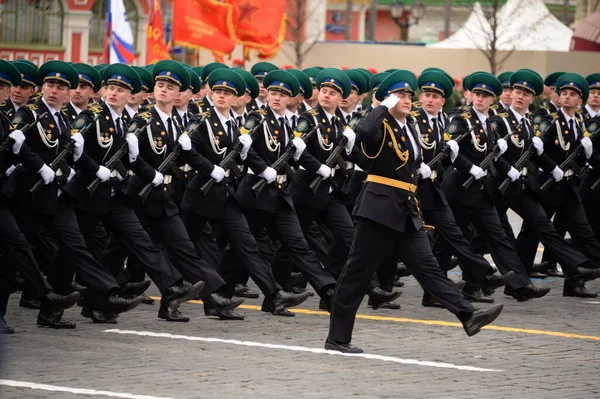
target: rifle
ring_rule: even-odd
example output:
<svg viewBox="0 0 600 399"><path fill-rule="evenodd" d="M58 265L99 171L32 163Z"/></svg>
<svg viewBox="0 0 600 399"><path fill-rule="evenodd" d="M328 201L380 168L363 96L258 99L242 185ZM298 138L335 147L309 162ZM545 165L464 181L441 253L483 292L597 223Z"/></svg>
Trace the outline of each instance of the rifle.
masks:
<svg viewBox="0 0 600 399"><path fill-rule="evenodd" d="M342 150L345 150L345 146L348 140L344 135L340 140L337 147L333 149L330 155L324 164L331 168L337 161L341 154ZM317 175L311 183L309 187L311 188L313 195L317 192L320 185L323 180L323 176Z"/></svg>
<svg viewBox="0 0 600 399"><path fill-rule="evenodd" d="M128 151L128 145L125 141L121 146L113 155L104 165L107 168L112 170L118 163L121 159ZM151 117L147 119L142 118L143 122L142 121L141 125L139 119L134 119L131 125L129 126L127 134L131 133L138 137L141 131L146 128L146 126L150 124L154 117ZM97 178L93 181L86 187L87 191L91 197L95 191L102 182L99 178Z"/></svg>
<svg viewBox="0 0 600 399"><path fill-rule="evenodd" d="M295 147L290 143L286 151L270 166L278 172L283 168L285 168L289 161L292 158L295 151ZM252 188L255 192L255 196L258 197L267 184L266 179L262 179L255 184L254 184ZM324 125L320 123L314 127L310 131L303 134L299 137L306 143L314 134L319 128L324 127Z"/></svg>
<svg viewBox="0 0 600 399"><path fill-rule="evenodd" d="M591 189L592 191L596 191L600 185L600 177L591 187Z"/></svg>
<svg viewBox="0 0 600 399"><path fill-rule="evenodd" d="M182 150L181 144L177 144L171 153L165 157L165 158L158 167L157 171L162 174L173 164L179 156ZM182 134L186 134L190 137L197 131L200 126L210 115L210 113L206 113L199 121L197 118L192 118L189 122ZM141 198L143 203L146 200L151 191L153 187L152 183L147 183L143 188L138 194Z"/></svg>
<svg viewBox="0 0 600 399"><path fill-rule="evenodd" d="M235 160L241 151L243 147L241 142L237 141L234 145L232 149L222 160L218 166L224 169L229 168L236 171L237 165L230 165L235 162ZM199 189L205 197L212 188L216 182L211 176ZM260 127L261 127L266 120L263 116L256 125L247 133L252 137L258 129Z"/></svg>
<svg viewBox="0 0 600 399"><path fill-rule="evenodd" d="M581 169L576 163L576 159L581 156L583 151L583 147L580 143L575 150L560 164L559 168L564 172L571 168L576 170L574 171L580 175ZM545 194L555 181L553 177L549 177L540 187L540 190ZM600 128L598 128L589 136L590 140L593 140L600 130Z"/></svg>
<svg viewBox="0 0 600 399"><path fill-rule="evenodd" d="M520 174L523 169L529 162L529 160L533 154L534 150L533 145L530 145L523 153L519 159L515 162L514 168L518 170ZM498 188L503 195L511 183L510 178L506 177L503 181ZM538 137L543 141L545 141L546 135L553 123L550 123L545 126L543 130ZM545 124L547 122L543 121L539 125Z"/></svg>
<svg viewBox="0 0 600 399"><path fill-rule="evenodd" d="M497 156L499 148L497 142L493 148L490 152L482 161L479 165L480 168L484 169L488 167ZM461 186L467 191L471 185L475 182L475 178L471 175ZM512 134L509 131L503 138L504 140L508 140Z"/></svg>
<svg viewBox="0 0 600 399"><path fill-rule="evenodd" d="M432 168L436 165L435 164L439 162L448 156L449 156L450 151L450 147L446 145L441 149L439 153L432 158L427 165L431 168ZM454 141L458 143L459 142L474 130L477 126L473 126L472 128L455 139L453 139Z"/></svg>
<svg viewBox="0 0 600 399"><path fill-rule="evenodd" d="M21 129L20 130L24 133L39 122L39 121L48 116L49 112L45 112L39 115L38 115L36 119L31 123L26 125ZM7 150L13 146L14 142L13 138L7 137L0 145L0 152ZM14 124L13 126L10 122L12 128L14 128Z"/></svg>
<svg viewBox="0 0 600 399"><path fill-rule="evenodd" d="M52 170L56 172L60 167L61 162L70 154L72 153L75 147L75 143L73 140L69 140L69 141L65 146L63 150L59 153L49 165ZM93 120L87 125L79 132L84 138L90 128L95 125L100 116L99 114L95 114ZM44 184L43 179L39 179L30 189L30 193L34 193L38 191Z"/></svg>

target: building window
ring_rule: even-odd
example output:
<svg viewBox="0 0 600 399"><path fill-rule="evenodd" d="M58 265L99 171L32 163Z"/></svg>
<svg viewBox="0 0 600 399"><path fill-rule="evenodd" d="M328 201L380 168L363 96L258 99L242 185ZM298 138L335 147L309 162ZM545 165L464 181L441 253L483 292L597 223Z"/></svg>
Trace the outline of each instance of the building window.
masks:
<svg viewBox="0 0 600 399"><path fill-rule="evenodd" d="M0 4L0 42L12 44L40 45L61 46L63 43L63 24L64 12L61 0L3 0Z"/></svg>
<svg viewBox="0 0 600 399"><path fill-rule="evenodd" d="M91 51L102 51L106 29L107 5L107 0L96 0L91 8L92 16L90 24L90 29L89 46ZM134 51L137 51L137 33L139 18L137 8L133 0L124 0L124 4L132 32L134 41L133 40Z"/></svg>

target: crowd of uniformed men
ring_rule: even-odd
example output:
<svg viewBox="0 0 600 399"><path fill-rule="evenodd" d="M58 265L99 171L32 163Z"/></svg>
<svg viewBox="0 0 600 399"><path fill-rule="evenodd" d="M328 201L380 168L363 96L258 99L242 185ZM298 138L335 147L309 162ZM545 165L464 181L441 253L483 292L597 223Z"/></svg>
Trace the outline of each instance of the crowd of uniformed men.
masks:
<svg viewBox="0 0 600 399"><path fill-rule="evenodd" d="M429 67L416 77L411 71L393 69L374 74L366 69L307 68L283 70L268 62L259 62L248 71L214 63L195 68L169 59L142 68L123 64L96 65L50 61L38 66L22 59L14 62L0 61L0 260L0 333L14 333L5 320L9 294L22 289L20 307L39 309L37 325L52 328L75 328L75 324L63 318L63 311L78 304L82 315L95 323L116 323L120 314L153 300L144 293L153 281L161 294L157 317L174 323L190 320L178 310L183 301L202 299L206 316L238 321L245 317L236 310L244 299L260 297L246 284L252 278L264 297L261 310L283 317L295 316L291 309L313 295L307 284L320 296L320 308L331 313L326 349L355 353L362 350L351 343L356 311L366 294L371 308L399 309L399 276L413 275L424 289L422 306L446 308L457 316L470 337L501 314L501 303L479 311L472 303L493 303L496 288L520 302L545 296L551 288L533 285L531 277L556 276L564 272L563 296L596 297L584 284L600 276L600 211L597 206L600 181L600 144L594 139L600 126L600 74L554 73L544 78L528 68L495 76L485 72L474 72L462 80L463 103L444 113L445 102L457 93L454 79L441 69ZM510 208L524 220L520 232L513 231L506 215ZM447 278L447 272L459 265L463 278L457 285ZM533 265L539 241L546 248L545 263ZM535 110L533 104L546 89L550 101ZM499 274L483 256L490 253Z"/></svg>

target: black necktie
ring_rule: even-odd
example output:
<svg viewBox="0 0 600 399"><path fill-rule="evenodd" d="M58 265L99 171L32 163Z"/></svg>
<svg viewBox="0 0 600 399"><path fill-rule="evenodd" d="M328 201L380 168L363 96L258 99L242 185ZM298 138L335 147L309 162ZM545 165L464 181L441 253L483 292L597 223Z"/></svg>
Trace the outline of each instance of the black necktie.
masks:
<svg viewBox="0 0 600 399"><path fill-rule="evenodd" d="M349 113L348 116L347 114L345 118L346 120L346 124L349 125L351 119L351 115Z"/></svg>
<svg viewBox="0 0 600 399"><path fill-rule="evenodd" d="M266 104L265 106L264 104L260 106L260 109L266 109Z"/></svg>
<svg viewBox="0 0 600 399"><path fill-rule="evenodd" d="M243 118L242 116L238 116L236 117L237 121L238 128L241 128L243 125Z"/></svg>
<svg viewBox="0 0 600 399"><path fill-rule="evenodd" d="M569 122L569 129L572 135L570 141L573 141L573 143L576 139L576 133L573 119L570 119Z"/></svg>
<svg viewBox="0 0 600 399"><path fill-rule="evenodd" d="M227 127L227 134L231 141L232 142L234 141L232 125L233 124L232 120L228 120L226 123Z"/></svg>
<svg viewBox="0 0 600 399"><path fill-rule="evenodd" d="M183 116L183 128L187 127L188 123L188 116L186 111Z"/></svg>
<svg viewBox="0 0 600 399"><path fill-rule="evenodd" d="M60 133L61 134L67 133L67 128L65 124L59 111L58 111L56 112L55 113L56 118L58 121L58 125Z"/></svg>
<svg viewBox="0 0 600 399"><path fill-rule="evenodd" d="M295 131L297 123L297 116L295 115L294 114L291 118L291 124L292 130L294 130Z"/></svg>
<svg viewBox="0 0 600 399"><path fill-rule="evenodd" d="M431 119L432 129L435 137L434 138L435 141L438 141L439 137L439 129L437 117L436 119L435 117Z"/></svg>
<svg viewBox="0 0 600 399"><path fill-rule="evenodd" d="M331 135L332 137L336 137L336 132L337 128L336 123L336 116L332 116L330 122L330 123L332 127Z"/></svg>
<svg viewBox="0 0 600 399"><path fill-rule="evenodd" d="M439 125L442 130L445 129L444 120L441 110L438 114L438 121Z"/></svg>
<svg viewBox="0 0 600 399"><path fill-rule="evenodd" d="M281 139L282 147L285 147L286 141L287 132L286 131L286 124L285 119L284 117L280 117L278 118L280 126Z"/></svg>
<svg viewBox="0 0 600 399"><path fill-rule="evenodd" d="M168 117L166 122L167 124L167 128L170 139L171 140L174 142L175 140L175 138L172 125L172 121L170 117Z"/></svg>
<svg viewBox="0 0 600 399"><path fill-rule="evenodd" d="M115 122L115 124L117 135L120 138L124 137L123 136L123 131L121 123L121 119L122 118L118 117Z"/></svg>
<svg viewBox="0 0 600 399"><path fill-rule="evenodd" d="M521 128L524 133L523 136L526 138L530 137L529 136L529 131L527 126L526 117L523 117L521 120Z"/></svg>

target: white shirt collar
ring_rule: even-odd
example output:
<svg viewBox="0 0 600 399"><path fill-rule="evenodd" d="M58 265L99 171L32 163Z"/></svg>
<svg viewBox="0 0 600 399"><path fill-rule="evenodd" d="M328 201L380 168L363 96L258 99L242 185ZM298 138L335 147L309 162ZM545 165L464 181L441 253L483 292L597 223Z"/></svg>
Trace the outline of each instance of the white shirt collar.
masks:
<svg viewBox="0 0 600 399"><path fill-rule="evenodd" d="M484 123L486 122L489 116L482 113L478 111L473 107L473 109L480 120Z"/></svg>
<svg viewBox="0 0 600 399"><path fill-rule="evenodd" d="M55 113L60 111L50 106L42 96L42 100L43 102L46 106L52 115L55 117Z"/></svg>
<svg viewBox="0 0 600 399"><path fill-rule="evenodd" d="M325 114L329 122L330 120L331 122L331 120L333 116L333 115L328 113L328 112L323 109L323 111Z"/></svg>
<svg viewBox="0 0 600 399"><path fill-rule="evenodd" d="M186 113L187 115L187 109L186 109L182 111L175 107L176 110L178 114L181 119L182 123L183 122L183 118Z"/></svg>
<svg viewBox="0 0 600 399"><path fill-rule="evenodd" d="M71 101L70 104L75 111L78 116L82 111L83 110L78 107Z"/></svg>
<svg viewBox="0 0 600 399"><path fill-rule="evenodd" d="M510 109L514 115L518 123L521 123L521 121L524 117L525 119L525 115L520 115L516 110L515 111L511 105Z"/></svg>
<svg viewBox="0 0 600 399"><path fill-rule="evenodd" d="M600 114L600 112L596 112L587 104L586 103L585 108L588 112L592 118Z"/></svg>
<svg viewBox="0 0 600 399"><path fill-rule="evenodd" d="M233 108L231 110L231 114L234 119L238 119L236 118L240 116L243 117L243 114L238 114Z"/></svg>
<svg viewBox="0 0 600 399"><path fill-rule="evenodd" d="M129 114L133 117L133 116L137 115L138 111L134 110L133 108L126 104L125 108Z"/></svg>
<svg viewBox="0 0 600 399"><path fill-rule="evenodd" d="M261 108L264 106L266 107L268 105L265 101L265 103L261 102L257 97L255 100L258 108L260 109Z"/></svg>
<svg viewBox="0 0 600 399"><path fill-rule="evenodd" d="M286 109L285 116L288 120L291 120L292 116L296 116L297 117L299 116L297 111L295 112L293 112L288 109Z"/></svg>
<svg viewBox="0 0 600 399"><path fill-rule="evenodd" d="M303 103L306 109L306 111L308 111L314 108L310 106L307 102L303 100Z"/></svg>
<svg viewBox="0 0 600 399"><path fill-rule="evenodd" d="M574 120L574 124L576 124L576 121L574 117L571 117L564 112L561 107L561 111L563 115L565 118L567 125L568 126L570 122L570 120Z"/></svg>
<svg viewBox="0 0 600 399"><path fill-rule="evenodd" d="M154 108L157 112L163 124L167 129L169 128L167 125L167 119L171 118L170 117L170 115L169 115L163 111L157 106L154 107Z"/></svg>
<svg viewBox="0 0 600 399"><path fill-rule="evenodd" d="M225 128L226 130L227 126L227 121L232 120L230 114L226 115L228 116L226 117L220 114L220 112L215 108L214 110L220 121L224 129Z"/></svg>
<svg viewBox="0 0 600 399"><path fill-rule="evenodd" d="M423 109L428 119L429 124L432 125L432 120L433 118L437 118L439 123L439 117L437 115L433 115L428 112L424 109Z"/></svg>
<svg viewBox="0 0 600 399"><path fill-rule="evenodd" d="M107 107L109 110L111 114L112 119L116 127L116 119L122 116L120 115L113 110L108 104Z"/></svg>

